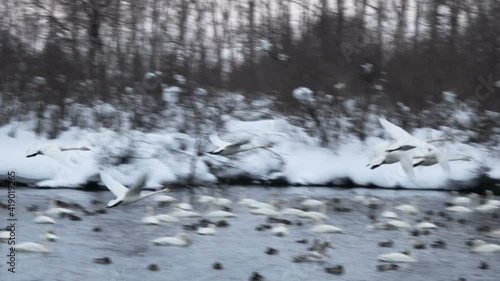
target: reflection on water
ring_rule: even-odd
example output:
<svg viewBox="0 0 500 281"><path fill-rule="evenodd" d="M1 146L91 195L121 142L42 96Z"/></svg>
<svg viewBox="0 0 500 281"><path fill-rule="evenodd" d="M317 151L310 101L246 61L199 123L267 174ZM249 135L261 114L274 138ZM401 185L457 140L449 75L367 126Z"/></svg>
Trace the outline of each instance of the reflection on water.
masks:
<svg viewBox="0 0 500 281"><path fill-rule="evenodd" d="M500 255L483 256L471 253L465 242L474 237L492 241L476 230L477 226L488 225L493 229L500 226L500 222L489 214L461 215L466 221L449 220L437 215L437 211L444 209L444 202L451 198L447 193L434 192L370 190L370 194L378 196L384 201L392 201L394 205L408 202L416 194L421 195L417 205L422 211L432 210L436 213L429 216L433 222L441 222L446 225L428 235L411 238L421 240L427 245L426 249L414 250L419 262L401 266L398 271L382 272L377 271L377 255L385 253L404 250L409 247L409 236L407 232L381 230L368 232L369 215L376 215L384 209L373 210L354 201L354 191L344 189L296 187L267 189L260 187L248 188L248 197L268 202L271 192L276 192L278 198L288 198L290 206L298 206L299 195L306 195L314 198L331 199L328 209L329 222L344 229L344 234L335 234L327 237L335 247L328 251L329 259L326 264L299 264L290 262L293 256L305 252L308 246L295 241L308 238L310 244L315 237L310 230L314 222L303 219L291 219L290 235L283 237L274 237L269 230L256 231L255 227L266 222L266 217L252 216L246 208L233 204L232 209L239 217L226 219L231 226L224 228L218 228L216 236L201 236L191 231L186 231L194 239L191 247L154 247L150 241L161 236L175 235L186 225L200 220L195 218L184 219L179 223L167 223L157 226L143 226L140 221L145 214L145 206L155 204L152 198L134 204L106 210L105 214L86 215L80 210L76 211L83 221L59 219L53 227L60 240L51 244L53 253L46 255L27 253L17 253L15 280L197 280L246 280L256 271L269 280L281 281L306 280L422 280L423 276L428 280L456 280L461 277L471 280L497 280L500 275ZM41 190L24 188L17 190L17 242L33 241L39 242L44 226L33 223L34 213L27 210L26 206L37 205L43 211L49 206L49 198L54 195L65 202L77 202L90 211L105 209L106 203L114 196L109 192L86 192L75 190ZM342 276L332 276L324 271L325 266L343 265L346 271ZM239 189L235 187L226 187L221 195L236 202L239 198ZM0 247L1 257L0 276L10 276L5 263L6 247L4 243ZM431 248L429 244L439 239L446 240L446 249ZM396 245L392 248L379 248L378 241L392 239ZM111 264L95 264L93 259L103 257L111 258ZM181 200L188 190L181 190L169 194ZM192 200L195 210L202 213L208 209ZM279 250L277 255L268 255L264 252L269 247ZM219 261L223 266L223 270L214 270L211 265ZM484 261L490 265L490 269L482 270L477 267ZM169 206L154 209L158 213L168 213ZM158 264L159 271L148 271L149 264ZM410 223L426 214L422 214L409 218ZM101 204L92 204L92 200L99 200ZM92 231L96 227L102 228L100 232ZM303 221L303 226L296 225L297 221ZM0 189L0 193L6 194L6 189ZM347 208L352 212L339 212ZM369 191L357 189L357 193Z"/></svg>

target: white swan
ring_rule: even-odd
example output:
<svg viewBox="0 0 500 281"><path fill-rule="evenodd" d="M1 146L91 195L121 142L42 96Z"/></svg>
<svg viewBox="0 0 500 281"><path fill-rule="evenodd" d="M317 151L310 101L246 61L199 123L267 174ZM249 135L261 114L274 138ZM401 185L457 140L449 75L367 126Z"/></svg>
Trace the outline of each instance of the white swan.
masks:
<svg viewBox="0 0 500 281"><path fill-rule="evenodd" d="M455 206L446 207L445 210L445 211L449 212L460 213L469 213L473 211L469 208L464 206L459 205L455 205Z"/></svg>
<svg viewBox="0 0 500 281"><path fill-rule="evenodd" d="M50 229L49 228L45 228L44 233L41 237L41 238L46 240L50 242L55 242L59 239L57 235Z"/></svg>
<svg viewBox="0 0 500 281"><path fill-rule="evenodd" d="M107 207L110 208L115 207L121 204L127 205L160 193L167 192L170 190L167 188L157 191L145 194L141 194L141 190L144 186L146 182L147 178L146 174L143 175L128 189L114 179L107 173L101 172L100 175L101 180L106 186L117 198L113 199L108 202Z"/></svg>
<svg viewBox="0 0 500 281"><path fill-rule="evenodd" d="M177 217L199 217L202 216L198 213L193 211L189 211L175 207L174 207L173 211L169 214L172 216Z"/></svg>
<svg viewBox="0 0 500 281"><path fill-rule="evenodd" d="M180 233L175 236L168 236L159 238L152 240L152 244L159 246L188 246L192 244L192 240L187 234L183 233Z"/></svg>
<svg viewBox="0 0 500 281"><path fill-rule="evenodd" d="M487 203L480 205L474 208L475 211L482 212L486 213L495 211L499 209L500 209L500 206L495 205L491 205Z"/></svg>
<svg viewBox="0 0 500 281"><path fill-rule="evenodd" d="M419 223L414 226L418 229L435 229L439 227L433 223L432 223L428 221L423 221Z"/></svg>
<svg viewBox="0 0 500 281"><path fill-rule="evenodd" d="M38 211L34 214L36 214L36 216L33 221L38 224L54 224L56 223L55 220L50 217L43 215L42 212Z"/></svg>
<svg viewBox="0 0 500 281"><path fill-rule="evenodd" d="M161 222L179 222L179 219L177 217L167 214L158 214L154 216Z"/></svg>
<svg viewBox="0 0 500 281"><path fill-rule="evenodd" d="M391 227L399 229L406 229L411 227L411 225L405 221L393 219L387 220L384 224L385 227Z"/></svg>
<svg viewBox="0 0 500 281"><path fill-rule="evenodd" d="M500 245L494 244L490 244L485 242L485 241L477 239L474 239L472 242L472 246L471 250L476 253L495 253L500 252Z"/></svg>
<svg viewBox="0 0 500 281"><path fill-rule="evenodd" d="M70 215L75 213L75 211L65 208L57 207L56 202L56 198L51 196L49 208L44 212L44 213L49 216L56 217L66 215Z"/></svg>
<svg viewBox="0 0 500 281"><path fill-rule="evenodd" d="M383 165L394 164L399 162L403 170L407 176L413 179L415 177L413 167L412 156L409 152L401 151L387 152L388 146L388 142L382 142L377 145L375 149L376 156L370 162L367 166L372 170L377 168Z"/></svg>
<svg viewBox="0 0 500 281"><path fill-rule="evenodd" d="M394 209L400 211L404 212L408 214L414 215L420 212L416 206L417 204L417 200L418 196L414 196L410 203L411 204L402 204L395 207Z"/></svg>
<svg viewBox="0 0 500 281"><path fill-rule="evenodd" d="M494 199L494 195L492 191L490 190L486 190L487 200L487 204L496 206L500 206L500 200Z"/></svg>
<svg viewBox="0 0 500 281"><path fill-rule="evenodd" d="M306 212L302 210L301 209L285 207L288 205L288 201L286 198L284 201L283 199L284 208L280 210L280 214L284 216L300 216L304 214Z"/></svg>
<svg viewBox="0 0 500 281"><path fill-rule="evenodd" d="M300 217L313 219L316 220L325 220L329 217L326 214L326 205L322 205L320 206L320 210L319 212L315 211L309 211L299 215Z"/></svg>
<svg viewBox="0 0 500 281"><path fill-rule="evenodd" d="M281 223L277 224L279 225L273 227L271 230L272 234L276 236L284 236L289 234L289 230L287 226L285 224Z"/></svg>
<svg viewBox="0 0 500 281"><path fill-rule="evenodd" d="M409 133L400 127L388 121L384 117L379 117L379 121L382 126L391 136L396 141L389 145L386 150L387 152L402 151L406 151L414 149L419 148L423 151L429 151L437 148L429 143L433 142L450 140L450 138L443 138L435 139L424 141L417 138L413 136Z"/></svg>
<svg viewBox="0 0 500 281"><path fill-rule="evenodd" d="M215 193L215 197L214 204L221 206L228 206L232 204L232 202L231 200L227 198L223 198L221 195L221 191L220 189L216 189Z"/></svg>
<svg viewBox="0 0 500 281"><path fill-rule="evenodd" d="M48 253L52 252L52 251L49 246L48 240L44 239L42 244L37 243L33 242L26 242L20 243L15 245L15 248L16 252L29 252L44 253Z"/></svg>
<svg viewBox="0 0 500 281"><path fill-rule="evenodd" d="M500 228L498 228L498 229L490 231L487 235L487 236L495 238L500 238ZM1 233L0 236L1 238Z"/></svg>
<svg viewBox="0 0 500 281"><path fill-rule="evenodd" d="M157 216L154 215L154 211L153 207L149 206L146 206L146 216L142 218L141 222L146 225L157 225L161 223Z"/></svg>
<svg viewBox="0 0 500 281"><path fill-rule="evenodd" d="M392 204L393 203L389 202L386 207L386 208L380 215L381 217L389 219L397 219L398 217L398 215L393 211L392 210Z"/></svg>
<svg viewBox="0 0 500 281"><path fill-rule="evenodd" d="M240 190L240 199L238 202L239 205L248 206L249 206L258 202L257 200L249 198L247 198L247 191L246 189L242 187Z"/></svg>
<svg viewBox="0 0 500 281"><path fill-rule="evenodd" d="M427 153L423 155L417 156L412 157L418 161L412 165L413 167L424 166L431 166L439 164L443 170L447 175L451 175L451 169L449 163L451 161L470 161L470 157L465 156L448 158L447 147L440 150L436 148L431 150Z"/></svg>
<svg viewBox="0 0 500 281"><path fill-rule="evenodd" d="M87 146L75 147L64 147L54 144L49 143L47 144L43 144L31 149L26 152L26 157L33 157L39 155L45 155L52 158L57 161L67 166L69 166L67 162L66 157L63 153L63 151L78 150L82 151L86 151L90 150Z"/></svg>
<svg viewBox="0 0 500 281"><path fill-rule="evenodd" d="M332 225L326 224L323 223L323 220L317 220L317 224L313 227L311 229L312 232L319 233L343 233L343 229Z"/></svg>
<svg viewBox="0 0 500 281"><path fill-rule="evenodd" d="M200 203L204 204L209 203L213 203L215 201L215 197L207 195L207 189L204 187L202 187L201 190L201 195L198 196L197 202Z"/></svg>
<svg viewBox="0 0 500 281"><path fill-rule="evenodd" d="M210 154L219 155L230 155L249 150L261 148L268 148L273 146L270 144L262 145L258 146L254 146L243 148L241 147L244 145L249 143L249 141L248 140L244 140L236 143L231 143L221 140L216 132L213 133L209 135L209 139L212 143L213 144L218 147L217 149L211 152L209 152Z"/></svg>
<svg viewBox="0 0 500 281"><path fill-rule="evenodd" d="M465 206L470 205L472 201L471 198L474 196L473 193L472 193L467 196L459 196L459 193L456 191L452 191L451 193L454 197L451 201L452 204L455 205L461 205ZM476 195L477 197L477 194Z"/></svg>
<svg viewBox="0 0 500 281"><path fill-rule="evenodd" d="M161 194L154 197L154 201L159 204L166 204L173 203L177 202L177 199L171 196Z"/></svg>
<svg viewBox="0 0 500 281"><path fill-rule="evenodd" d="M216 228L215 224L210 223L207 227L202 227L198 228L197 233L201 235L215 235L216 233Z"/></svg>
<svg viewBox="0 0 500 281"><path fill-rule="evenodd" d="M190 196L186 194L183 197L183 202L177 204L176 206L181 209L189 211L193 210L193 208L191 204L189 203L190 201Z"/></svg>
<svg viewBox="0 0 500 281"><path fill-rule="evenodd" d="M274 216L279 216L280 214L280 212L274 209L266 208L257 208L259 209L254 209L250 210L251 213L257 215Z"/></svg>
<svg viewBox="0 0 500 281"><path fill-rule="evenodd" d="M309 198L306 195L301 203L303 206L308 207L319 207L325 204L323 201Z"/></svg>
<svg viewBox="0 0 500 281"><path fill-rule="evenodd" d="M379 255L377 258L378 261L383 262L402 263L410 263L417 262L417 260L413 255L411 251L407 251L409 252L408 254L398 253L391 253Z"/></svg>

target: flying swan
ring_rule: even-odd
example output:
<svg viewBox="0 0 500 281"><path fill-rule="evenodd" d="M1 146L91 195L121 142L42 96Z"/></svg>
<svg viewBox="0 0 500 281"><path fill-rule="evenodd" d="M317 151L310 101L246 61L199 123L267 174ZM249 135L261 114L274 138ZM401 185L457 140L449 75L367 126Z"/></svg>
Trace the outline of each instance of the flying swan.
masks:
<svg viewBox="0 0 500 281"><path fill-rule="evenodd" d="M145 194L141 194L141 190L144 186L146 182L147 176L146 174L142 175L135 184L134 184L128 189L114 179L107 173L101 172L100 177L102 181L106 186L117 198L113 199L108 202L107 207L110 208L115 207L121 204L127 205L135 202L149 197L159 193L166 192L171 191L167 188L157 191Z"/></svg>

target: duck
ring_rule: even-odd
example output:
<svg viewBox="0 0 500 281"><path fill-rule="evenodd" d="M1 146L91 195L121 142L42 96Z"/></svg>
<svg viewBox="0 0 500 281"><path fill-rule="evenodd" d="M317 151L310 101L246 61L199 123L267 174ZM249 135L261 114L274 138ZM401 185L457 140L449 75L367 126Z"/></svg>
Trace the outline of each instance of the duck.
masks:
<svg viewBox="0 0 500 281"><path fill-rule="evenodd" d="M471 247L472 252L479 253L495 253L500 252L500 245L494 244L490 244L482 240L476 239L475 238L472 242L472 249Z"/></svg>
<svg viewBox="0 0 500 281"><path fill-rule="evenodd" d="M189 246L192 244L192 240L187 234L183 233L180 233L174 236L168 236L155 239L151 241L154 245L161 246Z"/></svg>
<svg viewBox="0 0 500 281"><path fill-rule="evenodd" d="M201 235L215 235L216 233L216 225L212 223L211 223L206 227L202 227L198 228L197 233Z"/></svg>
<svg viewBox="0 0 500 281"><path fill-rule="evenodd" d="M142 218L141 222L146 225L157 225L161 223L157 216L154 215L154 208L151 206L146 206L146 216Z"/></svg>
<svg viewBox="0 0 500 281"><path fill-rule="evenodd" d="M142 188L146 185L147 175L146 173L140 176L136 182L128 189L110 176L110 175L101 171L100 176L101 180L105 185L116 197L116 198L109 201L106 208L111 208L116 207L122 204L124 205L128 205L160 193L168 192L171 191L167 188L162 189L158 191L152 192L145 194L141 193Z"/></svg>
<svg viewBox="0 0 500 281"><path fill-rule="evenodd" d="M69 151L73 150L84 151L88 151L91 149L86 146L74 147L64 147L56 144L50 143L46 143L30 149L26 153L26 158L34 157L38 155L44 155L49 157L53 159L66 166L70 166L67 161L66 155L64 155L63 151Z"/></svg>
<svg viewBox="0 0 500 281"><path fill-rule="evenodd" d="M272 144L261 145L257 146L252 146L244 148L241 146L248 144L249 142L248 140L244 140L239 142L233 143L228 142L221 140L216 132L214 132L209 135L209 141L218 148L208 153L214 155L222 155L227 156L246 151L262 148L267 148L272 147Z"/></svg>
<svg viewBox="0 0 500 281"><path fill-rule="evenodd" d="M379 255L376 259L381 262L402 263L410 263L417 262L417 259L413 256L411 251L406 251L408 252L407 254L403 253L391 253Z"/></svg>
<svg viewBox="0 0 500 281"><path fill-rule="evenodd" d="M35 213L36 215L33 221L38 224L54 224L56 223L55 220L50 217L43 215L43 213L39 211L38 211Z"/></svg>

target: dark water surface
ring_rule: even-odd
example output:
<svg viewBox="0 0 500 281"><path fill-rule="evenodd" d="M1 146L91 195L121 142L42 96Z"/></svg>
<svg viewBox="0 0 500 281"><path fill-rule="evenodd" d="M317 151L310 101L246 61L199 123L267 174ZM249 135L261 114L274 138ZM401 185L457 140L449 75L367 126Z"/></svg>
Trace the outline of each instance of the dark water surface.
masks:
<svg viewBox="0 0 500 281"><path fill-rule="evenodd" d="M72 221L66 218L56 219L57 224L52 227L61 240L50 244L53 253L48 254L16 253L16 274L9 273L6 262L7 244L0 244L0 280L46 281L109 280L208 280L248 280L253 272L258 272L267 280L281 281L308 280L448 280L457 280L462 277L467 280L500 281L500 254L482 255L471 253L465 242L470 238L478 238L500 244L500 239L487 238L483 233L477 231L477 227L486 225L493 229L500 227L500 220L491 214L453 215L454 220L450 221L436 214L429 216L433 222L444 222L446 226L433 231L430 235L411 237L407 231L367 230L370 214L378 215L384 209L371 210L366 206L353 201L354 193L364 193L366 189L347 190L343 189L295 187L266 189L261 187L247 188L249 198L267 201L271 191L276 192L278 198L288 198L291 206L298 207L299 195L307 195L317 199L329 200L327 222L343 228L345 233L328 236L335 248L328 250L329 260L323 264L300 264L291 262L292 256L305 252L308 246L294 241L307 238L310 243L316 236L310 230L314 223L305 219L290 218L292 222L303 221L303 226L290 226L290 235L283 237L274 237L269 230L256 231L254 227L267 222L265 217L252 215L247 208L235 204L239 198L239 188L227 186L222 195L233 200L232 209L239 217L226 219L231 226L224 228L218 228L216 236L201 236L191 231L185 231L194 239L191 247L160 247L152 245L151 240L159 237L174 235L182 230L182 225L197 222L196 218L182 219L181 223L167 223L157 226L143 226L140 221L145 214L145 206L155 204L151 198L130 205L106 209L104 205L114 196L109 192L87 192L61 189L45 190L23 188L16 191L17 242L33 241L38 242L45 226L33 223L34 213L27 210L26 206L37 205L42 210L47 209L51 195L67 202L77 202L90 211L101 209L108 210L106 214L86 215L80 210L76 211L83 221ZM452 198L445 192L369 190L370 194L395 205L408 202L415 194L421 195L417 205L421 211L432 210L436 213L444 209L444 203ZM401 264L398 271L378 272L376 258L379 254L407 250L411 238L423 241L427 248L413 251L419 261L413 264ZM324 272L324 266L344 265L345 271L343 275L337 276ZM395 244L393 248L382 248L377 246L378 241L392 239ZM447 243L446 249L431 248L430 244L439 238ZM107 265L94 263L93 258L110 257L113 263ZM7 225L5 209L0 209L0 226ZM0 202L6 203L7 190L0 187ZM187 189L169 193L180 200ZM269 246L279 251L277 255L268 255L264 252ZM195 210L203 213L207 208L192 201ZM170 207L157 207L155 213L169 213ZM148 265L153 263L159 265L159 270L154 272L147 269ZM211 267L214 262L220 262L225 269L216 270ZM422 213L409 218L410 223L426 215ZM489 263L489 269L478 269L480 262ZM351 208L352 212L338 212L339 208ZM100 200L102 204L92 205L90 200ZM91 231L95 227L102 227L102 232ZM459 223L456 218L462 218L466 221Z"/></svg>

